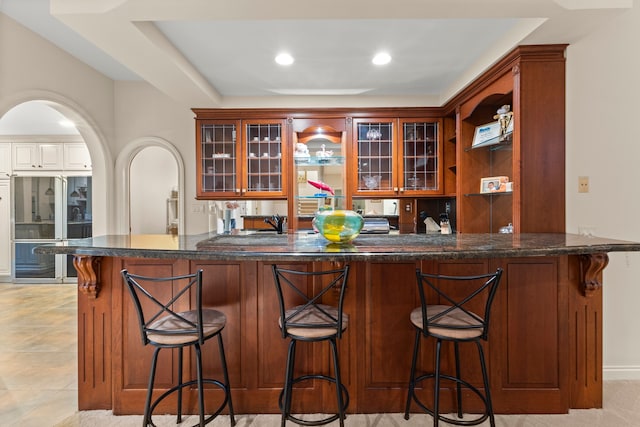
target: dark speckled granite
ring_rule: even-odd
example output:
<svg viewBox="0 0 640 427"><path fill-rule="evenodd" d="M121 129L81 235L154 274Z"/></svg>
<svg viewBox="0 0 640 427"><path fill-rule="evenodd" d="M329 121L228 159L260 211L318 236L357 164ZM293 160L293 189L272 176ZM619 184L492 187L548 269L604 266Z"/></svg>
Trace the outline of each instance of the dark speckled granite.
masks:
<svg viewBox="0 0 640 427"><path fill-rule="evenodd" d="M226 235L206 234L181 236L159 235L110 235L78 240L71 240L64 246L44 245L36 248L34 252L44 254L72 254L98 256L214 260L257 260L270 261L293 260L310 261L333 260L356 261L406 261L424 259L448 259L567 255L632 251L640 251L640 243L595 237L588 237L570 234L478 234L428 235L423 234L387 235L360 235L349 245L332 244L319 235L309 234L290 234L280 235L255 233L248 235Z"/></svg>

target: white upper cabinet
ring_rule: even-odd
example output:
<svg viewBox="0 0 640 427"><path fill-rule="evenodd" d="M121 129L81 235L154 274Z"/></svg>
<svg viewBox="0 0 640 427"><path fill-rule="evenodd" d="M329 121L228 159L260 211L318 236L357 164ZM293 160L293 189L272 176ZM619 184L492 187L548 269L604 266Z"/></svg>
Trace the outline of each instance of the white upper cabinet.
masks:
<svg viewBox="0 0 640 427"><path fill-rule="evenodd" d="M11 172L11 144L7 143L0 143L0 179L9 179Z"/></svg>
<svg viewBox="0 0 640 427"><path fill-rule="evenodd" d="M63 148L62 144L30 143L13 143L12 148L13 170L60 170L63 168Z"/></svg>
<svg viewBox="0 0 640 427"><path fill-rule="evenodd" d="M91 170L92 167L90 155L85 143L64 143L64 170Z"/></svg>

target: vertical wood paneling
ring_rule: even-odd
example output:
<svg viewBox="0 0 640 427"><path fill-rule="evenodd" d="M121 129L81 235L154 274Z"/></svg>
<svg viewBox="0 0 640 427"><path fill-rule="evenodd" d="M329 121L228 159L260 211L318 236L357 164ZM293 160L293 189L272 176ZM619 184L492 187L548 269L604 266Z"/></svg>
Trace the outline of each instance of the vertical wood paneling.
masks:
<svg viewBox="0 0 640 427"><path fill-rule="evenodd" d="M558 322L557 291L557 267L555 262L537 263L533 269L530 263L509 262L505 274L508 285L506 290L507 310L507 323L509 330L509 339L507 345L507 357L509 361L503 380L503 386L516 388L529 386L548 387L559 387L558 358L558 337L557 328Z"/></svg>
<svg viewBox="0 0 640 427"><path fill-rule="evenodd" d="M113 409L116 414L140 413L143 406L150 358L149 349L142 347L136 318L119 273L123 266L137 273L181 274L201 267L205 272L205 305L215 306L225 312L227 320L224 336L235 406L238 413L278 413L278 394L282 386L288 341L281 338L277 320L279 314L270 264L259 262L197 262L164 260L104 258L102 264L102 290L97 299L79 298L79 409ZM586 298L581 292L577 257L530 257L532 258L432 261L422 262L424 270L445 274L475 274L503 267L505 271L492 312L493 319L486 349L495 408L498 413L542 412L563 414L570 407L599 407L602 403L601 372L601 323L602 303L600 291ZM419 303L416 290L415 263L377 263L353 262L344 311L350 315L349 329L339 344L342 372L351 397L350 412L401 412L404 407L414 333L408 315ZM335 397L329 386L317 382L300 387L297 398L298 409L311 412L332 409ZM330 372L329 348L321 343L315 346L299 346L296 372ZM463 374L479 386L480 376L475 348L462 347ZM166 352L159 368L158 393L175 375L175 363L171 352ZM210 342L203 351L206 372L216 375L219 370L217 347ZM419 370L427 371L433 367L433 340L422 339ZM443 347L443 369L451 370L452 348ZM315 269L327 267L324 263L291 263L289 267ZM432 390L427 384L421 392L427 403L431 400ZM215 401L217 390L207 390L207 402ZM451 405L451 393L442 394L444 407ZM185 374L194 371L190 359L186 363ZM176 409L170 403L159 409L171 412ZM184 399L193 403L193 390ZM302 289L313 285L300 282Z"/></svg>
<svg viewBox="0 0 640 427"><path fill-rule="evenodd" d="M414 332L410 322L410 312L418 304L415 274L417 263L397 263L391 268L385 263L368 263L363 266L363 273L358 281L360 303L358 312L361 316L358 333L360 338L357 343L357 350L350 355L358 359L358 396L357 407L352 410L359 412L370 412L377 408L379 412L398 411L406 397L406 384L408 380Z"/></svg>
<svg viewBox="0 0 640 427"><path fill-rule="evenodd" d="M114 332L112 342L114 358L114 369L113 373L114 389L113 413L117 415L142 413L145 399L153 350L152 346L144 346L140 335L139 324L133 303L120 274L121 269L126 268L130 273L155 277L164 277L188 273L188 262L184 260L133 259L115 259L111 277L112 297L116 316L112 319ZM154 388L159 392L168 388L176 382L177 364L177 351L165 349L160 352ZM175 412L175 399L168 399L158 406L159 411ZM165 283L155 290L164 298L173 295L175 290ZM185 361L188 367L189 360L186 356Z"/></svg>
<svg viewBox="0 0 640 427"><path fill-rule="evenodd" d="M591 292L586 297L579 280L575 280L571 282L570 303L570 360L571 408L602 408L602 301L602 289L598 289ZM577 257L572 257L572 266L574 271L578 271L578 262Z"/></svg>
<svg viewBox="0 0 640 427"><path fill-rule="evenodd" d="M491 356L492 374L492 392L495 399L496 411L507 413L534 412L563 413L569 409L568 360L568 331L567 324L568 312L567 291L568 271L566 257L546 257L495 260L495 264L504 268L503 281L497 300L497 309L494 320L495 332L490 339L493 343Z"/></svg>
<svg viewBox="0 0 640 427"><path fill-rule="evenodd" d="M203 299L202 303L204 308L210 307L224 313L227 319L226 325L222 333L226 358L237 362L228 366L228 370L233 386L239 388L246 387L246 379L243 374L243 366L241 357L245 343L242 335L245 309L243 303L245 299L243 293L244 274L241 262L192 262L191 271L203 270ZM211 339L202 347L203 355L203 371L206 378L222 378L222 368L220 362L218 343L218 339ZM191 367L191 376L195 377L195 366ZM195 296L193 296L191 304L195 304Z"/></svg>
<svg viewBox="0 0 640 427"><path fill-rule="evenodd" d="M99 409L110 409L112 405L111 392L112 388L111 367L112 356L111 347L111 315L112 311L110 281L111 267L112 263L110 259L101 264L101 275L103 279L102 290L98 298L91 298L84 292L78 292L78 410Z"/></svg>

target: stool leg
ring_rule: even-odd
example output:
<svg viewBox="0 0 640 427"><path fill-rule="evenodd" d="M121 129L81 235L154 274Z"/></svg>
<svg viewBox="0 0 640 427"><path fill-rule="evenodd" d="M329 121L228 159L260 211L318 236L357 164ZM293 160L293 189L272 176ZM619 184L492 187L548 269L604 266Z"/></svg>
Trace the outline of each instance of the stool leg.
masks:
<svg viewBox="0 0 640 427"><path fill-rule="evenodd" d="M456 380L456 386L457 408L457 414L459 418L463 418L462 406L462 402L461 383ZM456 378L461 379L460 368L459 346L458 342L454 342L455 364L456 374Z"/></svg>
<svg viewBox="0 0 640 427"><path fill-rule="evenodd" d="M342 386L340 370L337 348L335 337L329 340L332 351L334 363L334 370L336 382L336 387L338 410L340 427L344 427L344 420L345 418L342 395Z"/></svg>
<svg viewBox="0 0 640 427"><path fill-rule="evenodd" d="M490 390L484 354L481 342L480 341L476 341L480 358L482 372L485 392L487 411L489 415L490 423L491 427L495 427L495 422L493 410L492 406Z"/></svg>
<svg viewBox="0 0 640 427"><path fill-rule="evenodd" d="M183 348L179 346L178 351L178 370L177 381L178 385L181 385L183 381ZM182 422L182 387L179 387L177 391L177 419L176 423L179 424Z"/></svg>
<svg viewBox="0 0 640 427"><path fill-rule="evenodd" d="M434 409L433 407L434 418L433 423L434 427L437 427L439 423L439 402L440 380L440 360L442 340L437 339L436 346L436 356L434 376Z"/></svg>
<svg viewBox="0 0 640 427"><path fill-rule="evenodd" d="M143 427L148 427L151 423L151 411L150 411L156 369L158 355L161 348L160 347L156 347L153 354L152 359L149 378L148 385L145 407L144 412L145 410L143 421Z"/></svg>
<svg viewBox="0 0 640 427"><path fill-rule="evenodd" d="M228 372L225 354L223 342L221 334L218 334L218 338L219 350L225 385L225 390L228 400L228 406L231 425L232 427L235 426L235 418L231 394L231 390Z"/></svg>
<svg viewBox="0 0 640 427"><path fill-rule="evenodd" d="M285 376L282 410L281 427L285 427L287 418L290 413L291 400L292 390L292 381L294 369L295 357L296 340L291 339L289 347L286 365Z"/></svg>
<svg viewBox="0 0 640 427"><path fill-rule="evenodd" d="M196 378L198 390L199 423L200 427L205 425L204 393L203 387L202 368L201 348L199 344L194 345L196 357Z"/></svg>
<svg viewBox="0 0 640 427"><path fill-rule="evenodd" d="M420 344L420 336L421 332L416 327L416 332L412 360L407 398L404 417L406 421L409 419L409 415L410 407L414 392L415 386L415 371Z"/></svg>

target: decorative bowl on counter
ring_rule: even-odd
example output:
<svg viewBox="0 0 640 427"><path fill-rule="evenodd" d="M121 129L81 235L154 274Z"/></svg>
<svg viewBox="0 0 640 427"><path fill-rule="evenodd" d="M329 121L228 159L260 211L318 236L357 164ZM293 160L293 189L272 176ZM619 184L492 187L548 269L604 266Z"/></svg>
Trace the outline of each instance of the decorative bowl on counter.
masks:
<svg viewBox="0 0 640 427"><path fill-rule="evenodd" d="M313 225L323 237L332 242L337 243L346 243L350 242L358 236L364 224L362 216L355 212L350 210L325 210L317 213L313 221Z"/></svg>

